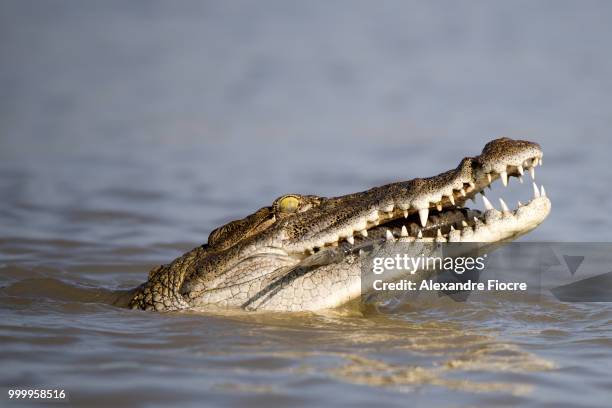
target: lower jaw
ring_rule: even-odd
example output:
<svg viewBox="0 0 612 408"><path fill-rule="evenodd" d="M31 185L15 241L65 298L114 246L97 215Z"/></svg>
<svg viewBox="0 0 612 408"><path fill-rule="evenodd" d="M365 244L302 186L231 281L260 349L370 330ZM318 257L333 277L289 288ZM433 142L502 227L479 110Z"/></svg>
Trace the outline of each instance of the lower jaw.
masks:
<svg viewBox="0 0 612 408"><path fill-rule="evenodd" d="M531 231L544 221L550 211L551 203L547 197L535 197L527 204L513 210L503 211L492 209L483 212L467 209L460 209L466 215L457 222L438 225L433 228L425 229L419 233L415 231L414 226L402 229L397 221L386 225L382 224L368 232L370 236L362 239L363 243L374 239L401 242L494 242L512 240Z"/></svg>

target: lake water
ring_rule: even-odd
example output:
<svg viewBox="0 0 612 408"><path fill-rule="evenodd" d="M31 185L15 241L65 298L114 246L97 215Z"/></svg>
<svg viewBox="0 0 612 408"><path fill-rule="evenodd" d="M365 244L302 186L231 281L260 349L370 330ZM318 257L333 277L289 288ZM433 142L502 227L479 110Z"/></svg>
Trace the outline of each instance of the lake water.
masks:
<svg viewBox="0 0 612 408"><path fill-rule="evenodd" d="M544 146L544 166L536 171L554 205L548 220L523 241L610 241L612 122L612 3L606 2L306 2L45 2L4 0L0 5L0 365L1 406L8 405L6 388L57 388L66 390L72 404L83 406L205 406L374 406L608 406L612 393L612 305L604 303L519 302L512 299L410 308L391 314L246 314L144 313L115 308L102 300L109 291L131 288L145 280L149 269L205 242L212 228L249 213L287 192L335 196L392 181L432 175L456 166L462 157L477 154L487 140L501 136L531 139ZM517 198L528 197L529 186L513 185Z"/></svg>

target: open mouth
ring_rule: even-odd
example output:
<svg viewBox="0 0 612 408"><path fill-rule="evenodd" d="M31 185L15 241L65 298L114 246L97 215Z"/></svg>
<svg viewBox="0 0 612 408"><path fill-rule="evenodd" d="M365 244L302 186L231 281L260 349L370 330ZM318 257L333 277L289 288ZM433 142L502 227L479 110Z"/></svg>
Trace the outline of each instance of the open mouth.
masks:
<svg viewBox="0 0 612 408"><path fill-rule="evenodd" d="M422 242L489 242L509 239L525 233L536 227L547 215L550 209L550 204L543 186L538 187L535 181L535 167L542 164L541 154L512 164L501 165L502 170L479 169L471 180L462 183L462 187L456 188L456 182L452 188L443 187L443 193L436 192L438 200L420 208L411 205L404 208L396 203L382 207L372 212L358 225L348 229L348 232L339 234L337 239L326 242L322 245L316 245L306 252L313 253L327 247L346 246L357 247L377 241ZM498 181L506 188L509 183L509 178L514 177L524 184L525 173L529 173L532 181L533 196L524 204L519 201L514 208L508 206L501 197L496 208L485 195L485 189ZM470 208L467 202L471 201L475 204L478 199L482 201L484 209Z"/></svg>
<svg viewBox="0 0 612 408"><path fill-rule="evenodd" d="M501 219L518 218L521 214L521 208L528 207L536 203L536 200L546 199L546 192L543 185L538 187L535 181L535 167L542 164L540 157L526 160L521 166L508 166L506 172L497 173L493 172L487 173L483 178L472 184L467 184L464 189L457 191L444 202L439 202L429 208L406 214L406 217L394 218L387 221L382 221L366 230L366 237L362 232L361 237L355 236L353 240L347 240L356 242L371 239L399 240L409 242L421 239L426 242L436 242L461 241L460 237L472 234L479 229L495 223ZM499 180L504 187L508 186L510 177L516 177L520 183L524 183L524 172L530 173L532 181L533 195L525 204L519 201L514 208L508 206L503 198L499 198L499 204L496 208L486 196L485 189ZM467 206L470 201L475 204L477 199L482 200L484 211Z"/></svg>

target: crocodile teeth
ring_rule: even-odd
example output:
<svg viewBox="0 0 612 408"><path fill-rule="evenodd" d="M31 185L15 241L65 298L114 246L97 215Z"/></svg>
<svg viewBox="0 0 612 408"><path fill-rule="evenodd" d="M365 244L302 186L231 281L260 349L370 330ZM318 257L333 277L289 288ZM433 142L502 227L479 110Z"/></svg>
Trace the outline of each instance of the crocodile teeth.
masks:
<svg viewBox="0 0 612 408"><path fill-rule="evenodd" d="M524 174L524 170L522 165L518 165L517 168L518 173L522 176Z"/></svg>
<svg viewBox="0 0 612 408"><path fill-rule="evenodd" d="M543 185L541 187L541 197L546 197L546 192Z"/></svg>
<svg viewBox="0 0 612 408"><path fill-rule="evenodd" d="M519 176L518 179L521 184L523 184L524 181L522 176Z"/></svg>
<svg viewBox="0 0 612 408"><path fill-rule="evenodd" d="M450 226L450 231L455 231L455 229L453 225Z"/></svg>
<svg viewBox="0 0 612 408"><path fill-rule="evenodd" d="M449 200L453 206L454 204L455 206L455 202L453 194L451 193L452 194L448 195Z"/></svg>
<svg viewBox="0 0 612 408"><path fill-rule="evenodd" d="M436 204L436 209L441 212L443 208L441 203L440 202Z"/></svg>
<svg viewBox="0 0 612 408"><path fill-rule="evenodd" d="M535 198L539 198L541 195L539 190L535 182L533 182L533 186L534 196Z"/></svg>
<svg viewBox="0 0 612 408"><path fill-rule="evenodd" d="M392 233L389 229L386 229L386 239L389 240L394 240L394 237Z"/></svg>
<svg viewBox="0 0 612 408"><path fill-rule="evenodd" d="M403 225L401 229L401 235L402 237L406 237L409 236L407 229L405 225Z"/></svg>
<svg viewBox="0 0 612 408"><path fill-rule="evenodd" d="M492 177L490 173L487 173L487 177L489 185L492 181Z"/></svg>
<svg viewBox="0 0 612 408"><path fill-rule="evenodd" d="M464 220L462 220L462 227L467 227L468 225L466 221Z"/></svg>
<svg viewBox="0 0 612 408"><path fill-rule="evenodd" d="M493 210L494 208L490 201L483 195L482 198L482 200L484 204L486 210Z"/></svg>
<svg viewBox="0 0 612 408"><path fill-rule="evenodd" d="M437 231L437 237L440 238L442 237L441 229L438 228Z"/></svg>
<svg viewBox="0 0 612 408"><path fill-rule="evenodd" d="M417 235L417 239L418 237L419 239L423 238L422 232L423 231L419 230Z"/></svg>
<svg viewBox="0 0 612 408"><path fill-rule="evenodd" d="M364 229L361 231L360 232L363 237L367 237L368 235L368 233L366 229Z"/></svg>
<svg viewBox="0 0 612 408"><path fill-rule="evenodd" d="M500 196L499 200L503 212L508 212L510 211L507 205L501 197Z"/></svg>
<svg viewBox="0 0 612 408"><path fill-rule="evenodd" d="M403 210L403 214L404 218L407 218L408 216L408 210Z"/></svg>
<svg viewBox="0 0 612 408"><path fill-rule="evenodd" d="M519 208L523 206L523 203L520 201L517 202Z"/></svg>
<svg viewBox="0 0 612 408"><path fill-rule="evenodd" d="M532 167L529 169L532 180L535 180L535 167Z"/></svg>
<svg viewBox="0 0 612 408"><path fill-rule="evenodd" d="M508 184L508 176L506 171L502 171L501 173L500 171L500 175L503 185L506 187Z"/></svg>
<svg viewBox="0 0 612 408"><path fill-rule="evenodd" d="M425 209L421 209L418 211L421 224L424 228L426 226L429 212L429 209L427 208L423 208Z"/></svg>
<svg viewBox="0 0 612 408"><path fill-rule="evenodd" d="M348 242L352 245L354 245L354 237L352 236L350 236L346 238L347 242Z"/></svg>
<svg viewBox="0 0 612 408"><path fill-rule="evenodd" d="M459 190L460 194L464 197L466 196L466 193L464 189L462 188L460 189Z"/></svg>

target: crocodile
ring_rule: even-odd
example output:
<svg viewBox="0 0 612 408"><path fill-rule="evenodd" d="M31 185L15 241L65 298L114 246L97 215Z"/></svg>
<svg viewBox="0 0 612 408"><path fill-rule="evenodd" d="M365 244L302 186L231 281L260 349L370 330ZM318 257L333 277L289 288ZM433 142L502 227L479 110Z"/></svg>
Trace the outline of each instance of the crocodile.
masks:
<svg viewBox="0 0 612 408"><path fill-rule="evenodd" d="M362 251L352 250L371 243L385 245L395 242L417 243L462 242L501 243L510 241L536 228L549 215L551 203L543 186L538 187L533 180L533 198L511 210L501 198L499 211L485 196L485 189L498 180L506 187L511 176L523 182L523 173L528 172L535 181L535 167L542 164L543 151L537 143L500 137L487 143L479 155L462 159L456 168L428 178L417 178L372 188L366 191L330 198L313 195L287 194L244 218L230 222L212 231L206 244L196 247L168 264L157 266L149 272L148 280L124 296L122 305L135 309L159 311L234 309L273 311L314 311L339 307L362 296L361 275ZM468 201L475 201L477 194L484 203L483 211L468 207Z"/></svg>

